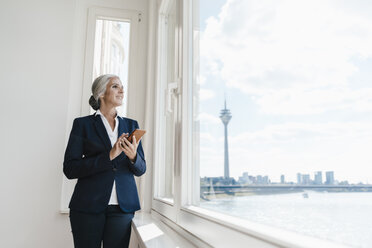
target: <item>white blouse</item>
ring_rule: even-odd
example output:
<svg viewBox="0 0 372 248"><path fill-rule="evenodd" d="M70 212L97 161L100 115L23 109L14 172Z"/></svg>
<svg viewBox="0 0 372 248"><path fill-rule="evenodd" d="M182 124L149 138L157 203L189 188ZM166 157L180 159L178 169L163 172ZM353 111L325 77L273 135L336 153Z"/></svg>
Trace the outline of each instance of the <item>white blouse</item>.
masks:
<svg viewBox="0 0 372 248"><path fill-rule="evenodd" d="M105 117L100 111L99 108L96 113L96 115L100 115L106 130L108 135L111 142L111 146L113 147L116 142L118 138L118 125L119 123L118 116L117 114L114 120L115 120L115 126L114 130L112 130L110 125ZM109 202L109 205L118 205L118 200L116 191L116 187L115 180L114 181L112 191Z"/></svg>

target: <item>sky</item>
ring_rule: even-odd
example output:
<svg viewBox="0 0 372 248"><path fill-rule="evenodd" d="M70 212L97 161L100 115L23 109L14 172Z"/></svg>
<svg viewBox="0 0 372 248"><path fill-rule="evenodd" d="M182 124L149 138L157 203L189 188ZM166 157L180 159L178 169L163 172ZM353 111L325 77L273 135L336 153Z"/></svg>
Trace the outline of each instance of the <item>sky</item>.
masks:
<svg viewBox="0 0 372 248"><path fill-rule="evenodd" d="M372 14L372 2L359 0L349 1L343 0L200 0L200 73L198 82L200 89L199 102L200 138L200 176L223 176L223 126L219 116L226 95L227 106L233 115L228 127L229 139L230 175L237 179L244 171L251 175L268 175L272 181L279 182L283 173L288 181L296 181L296 173L309 174L313 180L315 171L323 171L323 181L325 177L325 171L334 171L336 180L347 180L351 183L372 183Z"/></svg>

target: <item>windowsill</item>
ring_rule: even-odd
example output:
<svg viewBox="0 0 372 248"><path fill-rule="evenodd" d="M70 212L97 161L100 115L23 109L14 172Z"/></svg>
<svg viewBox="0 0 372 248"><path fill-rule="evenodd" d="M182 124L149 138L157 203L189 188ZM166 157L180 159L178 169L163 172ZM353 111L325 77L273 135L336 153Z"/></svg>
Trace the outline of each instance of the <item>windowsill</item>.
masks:
<svg viewBox="0 0 372 248"><path fill-rule="evenodd" d="M223 226L254 238L282 247L316 247L339 248L346 248L347 246L316 238L277 228L249 221L239 218L231 216L195 206L188 206L181 209L182 212L195 215L218 225ZM208 242L208 239L203 241Z"/></svg>
<svg viewBox="0 0 372 248"><path fill-rule="evenodd" d="M154 200L156 200L172 206L174 205L174 200L171 198L154 198Z"/></svg>
<svg viewBox="0 0 372 248"><path fill-rule="evenodd" d="M207 209L194 206L188 206L181 209L182 212L196 216L213 223L218 226L222 226L233 230L242 235L246 235L280 247L316 247L339 248L346 248L347 246L312 237L257 223L213 211ZM150 213L137 212L132 222L132 226L141 248L162 247L195 247L186 239L184 237L162 221L158 219L160 215L155 219ZM62 211L61 209L60 214L68 214L70 211ZM170 221L164 216L160 218L166 218L164 221ZM195 233L189 232L195 236L199 236ZM209 240L203 240L204 242L209 243ZM213 232L212 228L210 231ZM198 223L193 224L198 225Z"/></svg>
<svg viewBox="0 0 372 248"><path fill-rule="evenodd" d="M138 212L133 219L132 224L133 229L140 247L143 248L155 248L159 247L166 248L182 247L189 248L196 248L192 244L167 225L160 221L152 217L153 216L149 213Z"/></svg>

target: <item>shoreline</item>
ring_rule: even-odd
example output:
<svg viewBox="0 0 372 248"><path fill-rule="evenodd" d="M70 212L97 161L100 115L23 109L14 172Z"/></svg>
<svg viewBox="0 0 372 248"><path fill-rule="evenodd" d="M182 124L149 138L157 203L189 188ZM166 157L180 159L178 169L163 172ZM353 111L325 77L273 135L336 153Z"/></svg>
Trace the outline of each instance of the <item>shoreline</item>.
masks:
<svg viewBox="0 0 372 248"><path fill-rule="evenodd" d="M200 196L201 201L210 201L216 199L222 199L236 197L252 196L261 195L275 195L284 194L305 193L309 192L326 193L372 193L371 191L359 190L358 191L352 190L354 191L346 190L335 189L321 190L316 190L312 189L312 190L295 189L290 191L286 190L264 191L256 191L252 190L248 191L224 192L220 191L210 192L205 192Z"/></svg>

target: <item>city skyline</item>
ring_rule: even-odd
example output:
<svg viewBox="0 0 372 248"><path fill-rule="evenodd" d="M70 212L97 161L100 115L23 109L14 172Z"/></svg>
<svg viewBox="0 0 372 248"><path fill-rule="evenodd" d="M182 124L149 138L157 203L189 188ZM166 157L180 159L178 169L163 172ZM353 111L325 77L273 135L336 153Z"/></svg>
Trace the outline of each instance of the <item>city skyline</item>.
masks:
<svg viewBox="0 0 372 248"><path fill-rule="evenodd" d="M237 178L231 176L230 179L234 179L236 184L284 184L307 185L361 185L359 184L366 185L370 185L368 182L364 183L361 181L357 183L351 183L347 180L338 180L335 176L335 171L315 171L312 178L310 173L304 174L306 173L296 173L297 179L296 181L287 181L285 176L283 173L277 181L271 179L269 175L252 175L247 172L243 172L242 175ZM201 177L200 176L201 180L210 179L215 179L216 182L221 182L225 184L228 184L232 182L231 180L226 180L225 176L210 177L204 176L206 177ZM319 176L319 172L321 175L325 175L324 180L322 178L319 182L316 177ZM299 174L301 177L301 179L298 178ZM330 177L327 176L329 172Z"/></svg>

